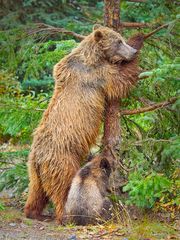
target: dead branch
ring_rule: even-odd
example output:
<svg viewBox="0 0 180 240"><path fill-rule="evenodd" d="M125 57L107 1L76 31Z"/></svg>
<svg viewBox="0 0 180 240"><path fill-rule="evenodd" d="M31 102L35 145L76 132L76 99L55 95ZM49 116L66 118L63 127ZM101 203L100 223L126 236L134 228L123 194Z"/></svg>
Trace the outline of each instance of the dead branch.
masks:
<svg viewBox="0 0 180 240"><path fill-rule="evenodd" d="M55 27L53 26L42 23L38 23L36 24L37 28L35 29L31 29L33 30L28 31L28 35L32 35L37 34L43 32L47 32L50 34L62 33L63 34L70 35L76 38L81 41L82 40L87 36L83 35L82 35L72 31L68 30L64 28ZM151 27L151 25L147 23L143 23L129 22L121 22L120 25L120 27L127 28L138 28ZM162 25L155 29L153 31L149 33L144 35L144 39L146 39L150 37L156 33L157 32L164 28L167 28L169 25L169 23Z"/></svg>
<svg viewBox="0 0 180 240"><path fill-rule="evenodd" d="M120 25L120 27L127 28L143 28L150 27L150 24L149 23L145 23L133 22L121 22Z"/></svg>
<svg viewBox="0 0 180 240"><path fill-rule="evenodd" d="M129 143L136 146L141 146L142 144L147 142L151 142L152 143L150 144L155 143L161 142L170 143L174 141L170 139L158 139L148 138L146 139L134 142Z"/></svg>
<svg viewBox="0 0 180 240"><path fill-rule="evenodd" d="M70 35L80 40L82 40L86 37L85 36L74 32L66 29L64 28L53 27L53 26L42 23L38 23L36 24L37 28L29 31L28 34L28 35L32 35L42 32L49 32L51 34L62 33L68 35Z"/></svg>
<svg viewBox="0 0 180 240"><path fill-rule="evenodd" d="M167 28L169 25L169 23L165 24L164 24L155 29L151 32L147 34L144 35L144 39L146 39L153 35L157 32L164 28Z"/></svg>
<svg viewBox="0 0 180 240"><path fill-rule="evenodd" d="M126 0L129 2L141 3L145 3L147 1L145 0Z"/></svg>
<svg viewBox="0 0 180 240"><path fill-rule="evenodd" d="M148 112L162 108L166 107L167 106L176 102L178 98L177 97L173 97L165 101L159 103L153 104L147 107L141 108L130 110L122 110L121 113L123 115L132 115L142 113Z"/></svg>
<svg viewBox="0 0 180 240"><path fill-rule="evenodd" d="M96 236L98 239L99 239L104 236L107 235L115 234L116 233L121 230L122 230L122 227L120 227L116 229L111 231L112 232L105 232ZM124 236L124 233L123 234Z"/></svg>

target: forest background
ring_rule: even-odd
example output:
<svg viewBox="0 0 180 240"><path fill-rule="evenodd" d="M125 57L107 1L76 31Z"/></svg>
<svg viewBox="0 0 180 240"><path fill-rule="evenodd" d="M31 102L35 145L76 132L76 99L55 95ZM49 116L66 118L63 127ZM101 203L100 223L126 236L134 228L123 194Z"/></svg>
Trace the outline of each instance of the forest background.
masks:
<svg viewBox="0 0 180 240"><path fill-rule="evenodd" d="M136 206L143 209L152 209L152 211L164 211L169 213L171 218L176 218L179 201L179 194L180 184L179 180L180 140L180 113L179 109L180 103L179 95L180 84L178 70L180 66L179 62L178 33L179 5L178 1L164 0L151 0L134 2L121 0L121 21L146 23L150 24L142 29L135 29L127 28L123 30L123 36L127 38L138 31L147 33L159 26L168 23L168 27L161 30L146 41L141 52L140 60L141 74L137 87L131 92L128 98L122 100L121 110L143 108L160 102L169 104L163 104L154 110L138 114L126 115L121 116L121 145L119 151L121 162L124 168L120 169L121 179L118 187L121 194L109 196L115 201L120 201L126 205ZM38 123L51 98L54 84L52 73L53 66L62 58L78 45L78 39L72 35L62 34L57 28L63 28L84 35L90 33L95 23L103 24L103 1L47 0L42 1L32 0L17 0L15 5L13 0L1 1L0 20L0 131L0 191L10 191L10 195L20 200L23 206L26 195L28 183L27 166L27 158L32 140L32 134ZM5 209L4 203L0 200L0 209Z"/></svg>

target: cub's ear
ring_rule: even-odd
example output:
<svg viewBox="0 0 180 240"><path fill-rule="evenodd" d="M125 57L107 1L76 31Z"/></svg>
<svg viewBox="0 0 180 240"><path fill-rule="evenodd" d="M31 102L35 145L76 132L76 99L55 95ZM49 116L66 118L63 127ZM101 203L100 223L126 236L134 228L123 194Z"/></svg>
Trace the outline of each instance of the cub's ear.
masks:
<svg viewBox="0 0 180 240"><path fill-rule="evenodd" d="M109 162L106 158L102 158L101 162L100 163L100 168L104 170L105 170L105 171L109 178L111 171L111 167Z"/></svg>
<svg viewBox="0 0 180 240"><path fill-rule="evenodd" d="M80 170L79 175L80 176L82 181L86 179L90 174L90 170L91 171L89 166L85 166Z"/></svg>
<svg viewBox="0 0 180 240"><path fill-rule="evenodd" d="M103 26L99 24L95 24L93 27L93 31L94 31L102 27L103 27Z"/></svg>
<svg viewBox="0 0 180 240"><path fill-rule="evenodd" d="M96 30L94 33L94 38L96 42L98 42L102 39L103 35L101 31L100 30Z"/></svg>

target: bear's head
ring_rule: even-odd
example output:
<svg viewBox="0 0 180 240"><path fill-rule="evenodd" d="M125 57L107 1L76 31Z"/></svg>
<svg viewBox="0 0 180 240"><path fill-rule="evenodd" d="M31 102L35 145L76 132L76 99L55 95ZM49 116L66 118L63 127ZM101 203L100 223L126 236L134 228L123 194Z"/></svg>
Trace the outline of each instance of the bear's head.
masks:
<svg viewBox="0 0 180 240"><path fill-rule="evenodd" d="M98 44L100 49L102 50L104 55L106 59L112 63L120 62L124 60L129 61L134 58L135 54L136 54L137 50L128 45L120 34L110 29L111 28L104 27L100 25L95 25L93 29L94 42L95 40L96 44Z"/></svg>

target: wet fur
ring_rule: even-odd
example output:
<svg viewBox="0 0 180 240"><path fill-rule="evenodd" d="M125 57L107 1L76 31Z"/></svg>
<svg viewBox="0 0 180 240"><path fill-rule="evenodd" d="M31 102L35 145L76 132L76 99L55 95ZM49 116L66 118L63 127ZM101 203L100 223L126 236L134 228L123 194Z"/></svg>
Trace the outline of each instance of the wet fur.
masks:
<svg viewBox="0 0 180 240"><path fill-rule="evenodd" d="M112 205L110 201L107 197L108 182L111 171L110 165L107 159L99 157L95 157L92 161L88 163L81 169L77 173L74 178L70 189L65 207L64 223L73 223L77 225L81 225L94 224L98 222L106 221L111 217L111 213L110 209Z"/></svg>
<svg viewBox="0 0 180 240"><path fill-rule="evenodd" d="M28 164L29 178L30 180L28 198L24 210L26 217L41 219L41 214L49 199L51 199L56 208L56 218L61 224L64 206L71 183L74 176L80 167L80 164L88 154L91 146L95 141L98 134L103 115L105 102L105 97L110 99L115 98L120 98L126 95L134 82L130 80L126 81L124 74L119 74L119 66L116 64L112 64L113 60L111 52L115 52L114 46L113 42L123 38L117 33L104 27L99 30L93 32L82 41L77 48L55 65L54 69L55 87L53 95L48 107L44 113L41 122L35 131ZM97 31L101 32L103 37L100 36ZM119 61L124 60L119 55ZM112 45L114 49L110 49Z"/></svg>

